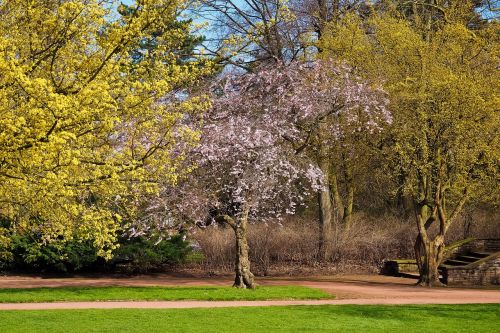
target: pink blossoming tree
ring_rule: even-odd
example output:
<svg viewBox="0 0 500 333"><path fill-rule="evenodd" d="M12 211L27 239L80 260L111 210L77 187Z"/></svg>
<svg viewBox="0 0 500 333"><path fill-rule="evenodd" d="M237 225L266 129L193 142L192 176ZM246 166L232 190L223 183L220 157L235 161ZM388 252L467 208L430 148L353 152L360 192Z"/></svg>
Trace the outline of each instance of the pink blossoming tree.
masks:
<svg viewBox="0 0 500 333"><path fill-rule="evenodd" d="M327 120L342 113L353 123L362 121L364 125L357 130L377 130L381 122L391 118L386 109L385 93L377 88L372 88L358 78L351 75L348 67L335 65L328 61L311 63L296 63L262 68L254 73L226 76L212 90L212 109L203 117L203 127L200 145L192 151L190 158L198 167L178 188L165 188L165 192L152 206L152 213L165 209L177 216L203 223L209 218L228 225L234 230L236 242L235 275L234 287L255 288L254 278L250 269L247 229L250 221L260 221L279 218L286 214L293 214L296 208L313 192L323 193L327 184L324 179L323 165L318 162L318 147L326 146L340 135L345 135L336 122Z"/></svg>

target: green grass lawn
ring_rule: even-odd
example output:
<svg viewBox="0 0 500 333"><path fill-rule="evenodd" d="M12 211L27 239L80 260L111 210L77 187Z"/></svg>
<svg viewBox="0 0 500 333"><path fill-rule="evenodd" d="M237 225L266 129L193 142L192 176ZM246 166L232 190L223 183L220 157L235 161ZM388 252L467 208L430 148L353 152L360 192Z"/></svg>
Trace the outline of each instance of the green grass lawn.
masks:
<svg viewBox="0 0 500 333"><path fill-rule="evenodd" d="M0 303L52 302L61 301L95 301L128 300L212 300L216 301L239 300L289 300L312 299L325 299L335 297L318 289L298 286L264 286L258 287L254 290L246 290L227 287L216 287L208 286L206 287L87 287L53 288L13 289L0 289Z"/></svg>
<svg viewBox="0 0 500 333"><path fill-rule="evenodd" d="M93 332L105 333L156 332L291 332L395 332L399 333L450 332L498 332L500 325L500 305L429 305L399 306L311 306L240 308L186 309L147 310L143 309L85 310L0 311L0 332L7 333L36 332L65 333L76 332L80 333Z"/></svg>

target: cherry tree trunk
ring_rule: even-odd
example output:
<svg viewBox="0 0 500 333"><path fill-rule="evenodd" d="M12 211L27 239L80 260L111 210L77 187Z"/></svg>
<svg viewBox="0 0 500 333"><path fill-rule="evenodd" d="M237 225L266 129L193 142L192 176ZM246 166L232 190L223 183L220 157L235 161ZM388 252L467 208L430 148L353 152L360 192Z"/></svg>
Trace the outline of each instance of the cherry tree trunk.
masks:
<svg viewBox="0 0 500 333"><path fill-rule="evenodd" d="M254 289L255 287L254 276L250 270L249 249L247 238L247 232L248 220L246 216L243 216L233 228L235 233L236 245L235 270L235 279L233 287L240 288L247 288Z"/></svg>

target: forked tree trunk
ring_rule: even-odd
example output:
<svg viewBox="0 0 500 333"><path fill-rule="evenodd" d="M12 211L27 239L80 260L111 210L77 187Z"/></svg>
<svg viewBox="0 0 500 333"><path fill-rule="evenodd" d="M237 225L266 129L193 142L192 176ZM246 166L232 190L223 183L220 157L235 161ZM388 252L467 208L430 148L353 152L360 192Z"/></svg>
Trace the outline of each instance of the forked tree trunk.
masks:
<svg viewBox="0 0 500 333"><path fill-rule="evenodd" d="M440 228L437 236L432 239L428 233L429 228L438 220L437 213L437 207L430 211L428 206L424 205L420 205L417 214L417 227L419 232L414 245L415 255L416 260L419 270L419 280L417 284L419 285L432 287L433 286L441 286L443 285L439 279L439 273L438 268L444 255L444 236L445 230Z"/></svg>
<svg viewBox="0 0 500 333"><path fill-rule="evenodd" d="M443 258L444 250L444 245L441 236L437 236L433 241L421 242L420 250L416 254L419 261L419 271L420 275L418 283L419 285L431 287L434 286L441 286L444 284L440 281L439 266Z"/></svg>
<svg viewBox="0 0 500 333"><path fill-rule="evenodd" d="M446 204L445 196L446 186L442 186L448 182L446 175L446 164L443 162L440 147L436 152L436 165L439 166L432 171L438 171L433 174L420 174L418 179L419 197L419 201L415 201L415 208L418 236L415 245L415 253L420 275L418 284L425 286L438 286L443 285L439 279L439 266L444 259L445 251L445 237L448 230L452 223L456 220L468 198L468 187L463 188L463 195L457 203L451 215L448 217L446 210ZM436 236L431 237L428 232L429 228L436 222L438 223L438 228Z"/></svg>

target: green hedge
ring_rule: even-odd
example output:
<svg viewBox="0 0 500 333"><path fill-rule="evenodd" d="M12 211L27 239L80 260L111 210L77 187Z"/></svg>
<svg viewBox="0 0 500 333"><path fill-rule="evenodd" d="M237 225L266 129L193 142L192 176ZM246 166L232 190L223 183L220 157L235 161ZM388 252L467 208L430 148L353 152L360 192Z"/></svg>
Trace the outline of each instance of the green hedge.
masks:
<svg viewBox="0 0 500 333"><path fill-rule="evenodd" d="M193 257L193 253L191 245L181 234L158 243L144 238L120 239L119 246L115 251L112 259L106 262L103 258L99 257L91 241L82 241L76 240L66 241L62 239L50 244L42 244L35 234L15 234L10 236L10 258L8 262L3 260L0 269L11 271L17 271L39 273L65 273L99 271L130 273L140 273L163 270L182 263Z"/></svg>

